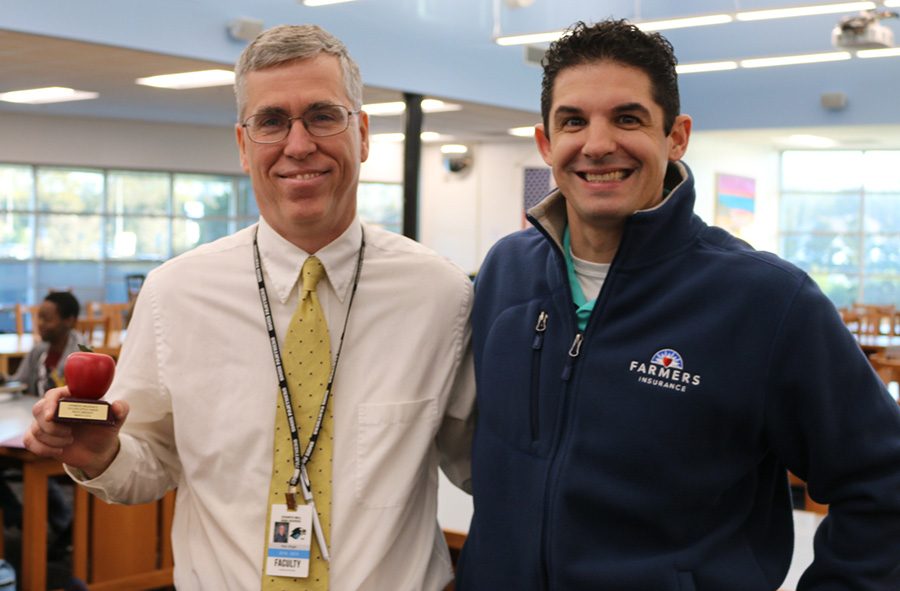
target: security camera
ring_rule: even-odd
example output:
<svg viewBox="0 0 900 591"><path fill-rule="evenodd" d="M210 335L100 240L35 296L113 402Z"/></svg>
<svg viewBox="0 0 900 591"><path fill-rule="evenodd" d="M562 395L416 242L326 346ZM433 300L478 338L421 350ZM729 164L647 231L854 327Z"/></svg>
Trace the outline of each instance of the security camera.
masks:
<svg viewBox="0 0 900 591"><path fill-rule="evenodd" d="M468 156L450 155L445 155L443 161L445 168L452 173L460 173L468 169L472 162L472 158Z"/></svg>
<svg viewBox="0 0 900 591"><path fill-rule="evenodd" d="M473 160L471 152L467 146L458 144L444 144L440 149L442 156L442 161L446 170L452 173L461 173L471 167Z"/></svg>

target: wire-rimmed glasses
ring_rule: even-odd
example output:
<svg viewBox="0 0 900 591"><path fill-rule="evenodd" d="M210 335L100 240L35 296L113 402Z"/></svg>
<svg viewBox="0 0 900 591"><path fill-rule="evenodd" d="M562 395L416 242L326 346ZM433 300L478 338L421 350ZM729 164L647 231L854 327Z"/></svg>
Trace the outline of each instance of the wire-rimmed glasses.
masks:
<svg viewBox="0 0 900 591"><path fill-rule="evenodd" d="M341 105L331 104L325 104L312 107L299 116L293 117L283 113L260 113L249 117L241 123L242 128L246 129L249 139L255 143L266 144L278 143L288 137L294 120L300 120L309 134L318 137L326 137L336 135L346 130L349 126L350 116L361 112L351 110Z"/></svg>

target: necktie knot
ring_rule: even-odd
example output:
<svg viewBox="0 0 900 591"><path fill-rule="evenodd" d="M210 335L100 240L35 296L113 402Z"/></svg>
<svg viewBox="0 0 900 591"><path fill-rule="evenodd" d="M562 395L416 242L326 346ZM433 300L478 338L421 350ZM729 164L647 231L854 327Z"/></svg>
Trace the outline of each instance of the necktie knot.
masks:
<svg viewBox="0 0 900 591"><path fill-rule="evenodd" d="M325 270L323 265L319 259L314 256L310 256L305 262L301 271L303 296L309 292L314 292L320 279L325 276Z"/></svg>

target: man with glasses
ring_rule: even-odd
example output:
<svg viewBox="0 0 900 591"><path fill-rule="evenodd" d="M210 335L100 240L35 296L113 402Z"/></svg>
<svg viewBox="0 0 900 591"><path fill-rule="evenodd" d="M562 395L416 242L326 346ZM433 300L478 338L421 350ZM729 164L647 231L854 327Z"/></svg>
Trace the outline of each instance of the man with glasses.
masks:
<svg viewBox="0 0 900 591"><path fill-rule="evenodd" d="M473 401L468 322L472 289L466 274L415 242L358 221L355 201L361 163L368 157L368 116L361 111L362 87L358 69L341 42L316 26L280 26L263 33L247 47L237 63L235 87L239 114L236 135L242 165L251 177L261 216L258 224L171 260L151 273L143 285L110 393L118 428L65 427L49 420L63 389L49 392L25 441L34 453L60 458L78 481L105 500L130 503L149 502L178 487L173 538L176 586L181 590L232 589L439 590L452 578L449 556L436 520L438 463L458 485L468 481L469 418ZM306 355L325 348L325 361L308 363ZM290 534L275 536L279 522Z"/></svg>

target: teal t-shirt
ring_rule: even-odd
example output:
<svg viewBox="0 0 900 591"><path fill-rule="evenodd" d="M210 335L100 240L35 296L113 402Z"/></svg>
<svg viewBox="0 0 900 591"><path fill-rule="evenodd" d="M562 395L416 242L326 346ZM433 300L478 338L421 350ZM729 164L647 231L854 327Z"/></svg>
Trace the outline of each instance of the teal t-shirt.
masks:
<svg viewBox="0 0 900 591"><path fill-rule="evenodd" d="M576 308L577 323L580 331L584 331L586 327L589 317L595 305L596 299L587 301L580 284L575 273L574 264L571 253L571 239L568 225L564 231L563 244L564 256L566 264L568 279L573 296L573 301Z"/></svg>

